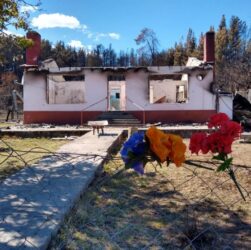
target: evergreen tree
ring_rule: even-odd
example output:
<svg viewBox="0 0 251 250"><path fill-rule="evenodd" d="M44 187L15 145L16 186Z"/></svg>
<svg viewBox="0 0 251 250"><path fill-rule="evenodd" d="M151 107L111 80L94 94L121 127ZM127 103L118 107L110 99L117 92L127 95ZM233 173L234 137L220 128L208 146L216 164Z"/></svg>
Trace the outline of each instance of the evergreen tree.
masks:
<svg viewBox="0 0 251 250"><path fill-rule="evenodd" d="M221 19L218 30L216 34L215 47L215 54L216 62L219 64L223 63L227 55L228 51L228 31L226 25L226 20L224 14Z"/></svg>
<svg viewBox="0 0 251 250"><path fill-rule="evenodd" d="M56 43L55 47L52 52L52 57L56 62L59 67L63 67L67 66L65 62L66 58L66 50L64 42L60 41Z"/></svg>
<svg viewBox="0 0 251 250"><path fill-rule="evenodd" d="M50 40L46 40L44 38L41 42L41 51L40 60L42 61L52 57L52 46L50 42L48 41Z"/></svg>
<svg viewBox="0 0 251 250"><path fill-rule="evenodd" d="M83 67L86 66L86 53L84 49L80 49L77 54L77 66Z"/></svg>
<svg viewBox="0 0 251 250"><path fill-rule="evenodd" d="M195 58L196 56L199 60L203 60L204 54L204 37L203 33L201 33L197 47L195 53Z"/></svg>
<svg viewBox="0 0 251 250"><path fill-rule="evenodd" d="M0 34L0 64L4 65L7 67L15 67L15 69L19 65L24 63L24 58L25 50L16 43L16 38L12 36L5 36L5 34Z"/></svg>
<svg viewBox="0 0 251 250"><path fill-rule="evenodd" d="M175 50L172 48L171 48L167 50L166 63L167 66L173 66L174 64L174 58Z"/></svg>
<svg viewBox="0 0 251 250"><path fill-rule="evenodd" d="M187 57L189 57L193 56L196 48L196 39L194 33L190 27L189 29L187 35L185 47Z"/></svg>
<svg viewBox="0 0 251 250"><path fill-rule="evenodd" d="M243 52L243 43L242 39L247 30L246 23L242 21L236 16L232 16L230 22L229 32L228 36L229 42L229 53L230 59L236 58L240 57L242 52Z"/></svg>
<svg viewBox="0 0 251 250"><path fill-rule="evenodd" d="M183 65L185 65L187 60L186 51L184 46L182 42L178 43L177 45L177 43L175 44L174 55L174 66Z"/></svg>
<svg viewBox="0 0 251 250"><path fill-rule="evenodd" d="M135 53L133 47L130 52L130 57L129 62L130 60L130 66L137 66L137 55Z"/></svg>

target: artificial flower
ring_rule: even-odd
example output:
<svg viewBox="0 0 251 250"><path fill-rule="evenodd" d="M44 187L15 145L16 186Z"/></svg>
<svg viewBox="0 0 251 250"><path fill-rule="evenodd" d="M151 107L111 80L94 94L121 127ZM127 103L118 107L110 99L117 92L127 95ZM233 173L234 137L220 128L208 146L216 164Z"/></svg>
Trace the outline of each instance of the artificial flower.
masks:
<svg viewBox="0 0 251 250"><path fill-rule="evenodd" d="M130 152L134 154L135 155L139 155L145 152L146 145L144 141L144 133L142 132L134 132L131 137L125 142L121 151L121 153L120 151L123 160L129 159L129 154Z"/></svg>
<svg viewBox="0 0 251 250"><path fill-rule="evenodd" d="M204 144L206 137L207 139L207 134L203 132L198 132L193 134L192 135L190 139L189 150L190 148L191 153L196 153L198 156L199 151L202 150L203 147L205 152L206 151L205 142Z"/></svg>
<svg viewBox="0 0 251 250"><path fill-rule="evenodd" d="M142 132L135 132L124 144L122 149L120 152L122 159L123 160L127 167L133 168L134 170L140 174L144 173L143 163L143 159L146 149L146 144L144 141L144 133Z"/></svg>
<svg viewBox="0 0 251 250"><path fill-rule="evenodd" d="M138 173L142 175L144 174L144 165L142 161L135 161L137 162L133 162L131 167Z"/></svg>
<svg viewBox="0 0 251 250"><path fill-rule="evenodd" d="M208 134L204 133L194 133L191 138L189 148L192 154L193 153L199 154L200 149L204 155L209 152L223 154L228 154L232 152L232 144L235 140L239 138L242 130L241 125L236 122L230 121L227 115L223 113L219 113L212 116L208 124L209 129L215 127L216 131L212 131Z"/></svg>
<svg viewBox="0 0 251 250"><path fill-rule="evenodd" d="M219 113L215 114L211 116L209 121L208 124L208 128L219 127L224 123L228 121L229 121L229 117L224 113Z"/></svg>
<svg viewBox="0 0 251 250"><path fill-rule="evenodd" d="M175 165L179 167L185 160L185 156L186 146L183 142L181 137L177 135L169 134L168 133L169 139L171 142L171 148L170 159Z"/></svg>
<svg viewBox="0 0 251 250"><path fill-rule="evenodd" d="M143 132L137 132L132 135L124 144L122 149L120 153L123 160L126 168L132 168L140 174L144 174L144 168L146 163L157 159L160 163L172 161L176 166L180 166L185 160L185 153L186 147L182 140L180 136L165 133L155 127L152 127L147 130L145 136Z"/></svg>
<svg viewBox="0 0 251 250"><path fill-rule="evenodd" d="M233 137L233 139L238 139L240 137L242 130L242 128L240 124L236 122L232 121L228 121L224 123L223 123L220 128L220 132L225 135Z"/></svg>
<svg viewBox="0 0 251 250"><path fill-rule="evenodd" d="M161 163L162 163L167 160L171 151L171 141L169 140L169 136L160 130L155 127L151 127L147 130L146 135L149 141L151 151L157 156Z"/></svg>
<svg viewBox="0 0 251 250"><path fill-rule="evenodd" d="M185 153L186 147L182 140L183 139L179 136L171 134L167 134L163 132L155 127L152 127L147 130L146 135L149 141L150 147L152 151L157 157L161 163L165 162L166 160L170 160L176 164L176 166L180 166L185 160Z"/></svg>

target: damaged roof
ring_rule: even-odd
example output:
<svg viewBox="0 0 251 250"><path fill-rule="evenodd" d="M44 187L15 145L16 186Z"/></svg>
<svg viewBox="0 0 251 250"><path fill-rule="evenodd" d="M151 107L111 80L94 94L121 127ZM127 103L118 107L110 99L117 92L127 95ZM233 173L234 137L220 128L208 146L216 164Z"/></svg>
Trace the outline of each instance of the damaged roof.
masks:
<svg viewBox="0 0 251 250"><path fill-rule="evenodd" d="M56 63L53 59L48 59L42 62L40 66L36 65L20 65L27 71L36 71L56 74L73 73L80 73L84 70L98 71L102 72L123 73L132 71L133 72L137 72L142 70L151 74L152 75L156 75L179 74L188 74L192 72L197 70L204 71L212 70L213 66L209 64L199 60L196 58L189 58L186 66L146 66L124 67L63 67L59 68Z"/></svg>

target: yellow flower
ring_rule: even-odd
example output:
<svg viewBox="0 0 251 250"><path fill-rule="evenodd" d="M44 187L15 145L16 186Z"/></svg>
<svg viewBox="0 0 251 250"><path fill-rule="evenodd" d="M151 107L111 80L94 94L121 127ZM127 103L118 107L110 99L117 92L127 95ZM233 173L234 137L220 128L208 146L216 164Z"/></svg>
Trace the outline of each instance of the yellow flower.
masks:
<svg viewBox="0 0 251 250"><path fill-rule="evenodd" d="M155 127L152 127L147 130L146 135L149 140L150 144L150 148L159 159L162 163L168 159L175 163L177 165L175 166L180 166L185 160L185 153L186 147L182 140L183 139L179 136L171 134L167 134L163 132Z"/></svg>

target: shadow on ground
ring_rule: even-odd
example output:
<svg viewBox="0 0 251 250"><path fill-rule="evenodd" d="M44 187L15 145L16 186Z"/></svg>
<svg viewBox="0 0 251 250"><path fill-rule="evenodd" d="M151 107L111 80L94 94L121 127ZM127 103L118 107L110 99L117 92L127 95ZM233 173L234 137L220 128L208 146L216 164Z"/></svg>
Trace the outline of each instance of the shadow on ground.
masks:
<svg viewBox="0 0 251 250"><path fill-rule="evenodd" d="M129 170L120 172L114 178L110 178L109 170L119 163L110 163L108 169L89 189L66 219L64 224L50 245L50 249L248 249L251 244L251 229L249 209L250 201L244 203L240 198L232 183L224 176L215 176L214 172L202 168L195 172L192 166L190 170L184 168L179 171L173 166L161 169L156 174L150 166L145 176L141 177Z"/></svg>

